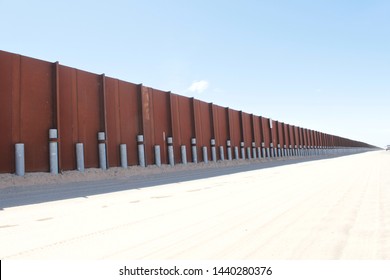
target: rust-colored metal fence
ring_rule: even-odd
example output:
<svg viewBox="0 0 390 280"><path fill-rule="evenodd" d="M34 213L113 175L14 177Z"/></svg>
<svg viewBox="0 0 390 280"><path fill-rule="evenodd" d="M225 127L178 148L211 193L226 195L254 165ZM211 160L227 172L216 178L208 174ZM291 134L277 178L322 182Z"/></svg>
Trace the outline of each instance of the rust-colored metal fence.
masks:
<svg viewBox="0 0 390 280"><path fill-rule="evenodd" d="M25 143L25 168L28 172L49 171L49 159L48 130L55 128L58 132L59 170L76 170L76 160L75 147L76 143L83 143L85 168L99 167L98 132L105 132L106 154L108 167L120 166L121 162L119 146L125 143L127 147L127 161L129 165L138 165L137 135L144 135L144 148L146 165L156 164L155 145L160 146L162 163L169 163L167 137L173 137L174 162L181 162L181 147L185 145L186 159L192 159L191 139L195 138L198 152L197 157L200 161L204 160L201 147L206 147L209 161L211 157L211 139L215 140L217 158L221 160L228 147L226 142L230 141L232 148L244 148L248 155L255 155L255 149L262 147L270 148L272 143L274 148L293 147L373 147L368 144L291 125L259 116L144 86L131 83L61 65L6 52L0 50L0 173L15 173L15 143Z"/></svg>

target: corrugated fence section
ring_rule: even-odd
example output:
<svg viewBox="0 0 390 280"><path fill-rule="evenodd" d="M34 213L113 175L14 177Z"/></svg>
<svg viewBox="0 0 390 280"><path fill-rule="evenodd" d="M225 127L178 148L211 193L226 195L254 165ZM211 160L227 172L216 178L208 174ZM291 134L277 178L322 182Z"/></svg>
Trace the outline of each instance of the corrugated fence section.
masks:
<svg viewBox="0 0 390 280"><path fill-rule="evenodd" d="M174 162L179 163L185 158L190 162L193 157L191 147L192 141L196 141L198 161L213 160L213 148L217 160L227 158L228 149L238 152L238 158L255 158L273 156L298 155L297 149L309 149L316 150L340 147L376 148L368 144L303 128L194 99L140 85L135 84L61 65L6 52L0 50L0 173L15 173L15 143L25 143L25 168L28 172L49 171L49 156L48 133L49 129L58 129L58 165L60 170L76 170L76 158L75 147L76 143L83 143L85 168L99 167L98 132L105 132L106 155L108 167L121 166L120 144L126 144L128 165L138 165L137 135L143 135L145 160L146 165L156 164L155 146L160 146L161 164L169 164L168 145L168 137L173 139ZM268 155L264 152L265 148L271 151ZM208 158L204 158L205 150Z"/></svg>

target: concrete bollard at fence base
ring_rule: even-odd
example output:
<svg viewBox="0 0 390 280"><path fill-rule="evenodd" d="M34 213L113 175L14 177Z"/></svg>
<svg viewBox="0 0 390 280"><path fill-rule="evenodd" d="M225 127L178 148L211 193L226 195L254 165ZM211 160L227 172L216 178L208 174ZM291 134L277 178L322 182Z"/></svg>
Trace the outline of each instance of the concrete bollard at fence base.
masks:
<svg viewBox="0 0 390 280"><path fill-rule="evenodd" d="M249 147L247 147L247 157L250 161L252 159L251 150L251 148Z"/></svg>
<svg viewBox="0 0 390 280"><path fill-rule="evenodd" d="M231 141L229 140L227 140L227 154L228 160L232 160L232 156Z"/></svg>
<svg viewBox="0 0 390 280"><path fill-rule="evenodd" d="M207 147L205 146L202 147L203 159L204 163L208 163L208 158Z"/></svg>
<svg viewBox="0 0 390 280"><path fill-rule="evenodd" d="M126 168L128 167L127 156L127 145L125 144L120 144L119 149L120 147L120 158L121 166L122 168Z"/></svg>
<svg viewBox="0 0 390 280"><path fill-rule="evenodd" d="M265 158L267 157L265 149L265 144L263 141L261 144L262 149L261 147L262 151L262 157Z"/></svg>
<svg viewBox="0 0 390 280"><path fill-rule="evenodd" d="M245 156L245 149L244 144L245 146L244 142L242 142L240 143L241 149L241 158L243 159L247 158Z"/></svg>
<svg viewBox="0 0 390 280"><path fill-rule="evenodd" d="M273 157L271 158L275 157L273 143L270 143L270 157Z"/></svg>
<svg viewBox="0 0 390 280"><path fill-rule="evenodd" d="M181 158L182 164L186 165L187 163L187 156L186 147L187 146L183 145L181 147Z"/></svg>
<svg viewBox="0 0 390 280"><path fill-rule="evenodd" d="M222 146L219 147L220 160L223 161L225 160L224 149L224 147Z"/></svg>
<svg viewBox="0 0 390 280"><path fill-rule="evenodd" d="M138 155L138 160L139 164L141 167L145 167L146 165L145 159L144 144L144 136L142 135L137 135L137 139Z"/></svg>
<svg viewBox="0 0 390 280"><path fill-rule="evenodd" d="M98 132L98 138L99 156L99 164L101 169L106 170L107 168L106 148L105 137L105 133L103 132Z"/></svg>
<svg viewBox="0 0 390 280"><path fill-rule="evenodd" d="M57 129L49 129L49 155L50 173L53 174L58 174L58 134Z"/></svg>
<svg viewBox="0 0 390 280"><path fill-rule="evenodd" d="M159 167L161 167L161 152L160 145L155 145L154 147L155 161L155 165Z"/></svg>
<svg viewBox="0 0 390 280"><path fill-rule="evenodd" d="M267 147L266 150L266 157L269 159L271 156L270 148Z"/></svg>
<svg viewBox="0 0 390 280"><path fill-rule="evenodd" d="M213 162L216 162L217 161L216 150L215 143L216 145L215 139L211 139L211 157Z"/></svg>
<svg viewBox="0 0 390 280"><path fill-rule="evenodd" d="M192 162L194 163L198 163L197 153L196 138L192 138L191 140L192 152Z"/></svg>
<svg viewBox="0 0 390 280"><path fill-rule="evenodd" d="M280 144L277 144L277 157L281 157L281 151Z"/></svg>
<svg viewBox="0 0 390 280"><path fill-rule="evenodd" d="M254 142L252 142L252 151L253 159L257 159L257 154L256 143Z"/></svg>
<svg viewBox="0 0 390 280"><path fill-rule="evenodd" d="M76 143L76 160L77 170L81 172L84 172L84 152L83 143Z"/></svg>
<svg viewBox="0 0 390 280"><path fill-rule="evenodd" d="M168 151L168 158L169 164L170 166L174 166L175 165L174 158L173 140L173 138L172 137L168 137L167 139Z"/></svg>
<svg viewBox="0 0 390 280"><path fill-rule="evenodd" d="M24 176L25 174L25 159L24 144L22 143L18 143L16 144L15 145L15 174L18 176Z"/></svg>
<svg viewBox="0 0 390 280"><path fill-rule="evenodd" d="M234 149L234 157L235 155L234 159L237 160L239 159L239 150L237 146L235 146Z"/></svg>
<svg viewBox="0 0 390 280"><path fill-rule="evenodd" d="M261 148L259 147L257 147L257 151L258 157L260 160L262 157L261 152Z"/></svg>

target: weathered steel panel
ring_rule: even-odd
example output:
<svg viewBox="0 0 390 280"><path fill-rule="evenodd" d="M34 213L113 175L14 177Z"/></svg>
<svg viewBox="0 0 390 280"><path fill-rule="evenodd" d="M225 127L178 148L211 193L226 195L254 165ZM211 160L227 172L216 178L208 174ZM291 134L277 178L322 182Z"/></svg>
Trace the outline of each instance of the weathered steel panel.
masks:
<svg viewBox="0 0 390 280"><path fill-rule="evenodd" d="M296 143L295 140L295 136L294 131L295 127L291 125L288 125L289 137L289 146L290 144L292 148L295 148Z"/></svg>
<svg viewBox="0 0 390 280"><path fill-rule="evenodd" d="M21 142L25 144L25 169L27 172L42 171L49 171L49 165L48 134L49 129L55 127L53 123L54 116L53 112L54 94L53 88L54 84L53 73L53 65L50 63L22 56L21 59L21 85L20 89L21 95Z"/></svg>
<svg viewBox="0 0 390 280"><path fill-rule="evenodd" d="M270 119L270 124L273 124L269 126L271 126L271 142L272 142L274 147L277 147L278 141L278 128L277 121Z"/></svg>
<svg viewBox="0 0 390 280"><path fill-rule="evenodd" d="M270 148L270 144L272 141L272 137L270 123L271 123L269 118L261 117L262 121L262 127L263 141L265 145L266 148Z"/></svg>
<svg viewBox="0 0 390 280"><path fill-rule="evenodd" d="M142 104L143 126L145 148L146 164L155 164L154 147L155 145L159 145L161 150L161 162L164 164L168 163L167 144L167 138L172 136L170 108L170 93L147 87L142 86ZM175 139L173 139L173 140L175 144Z"/></svg>
<svg viewBox="0 0 390 280"><path fill-rule="evenodd" d="M140 118L138 86L134 84L107 77L105 77L106 122L107 124L107 153L109 166L120 166L120 155L119 148L120 144L126 144L127 148L127 161L129 165L135 165L138 163L136 138L139 133L139 118Z"/></svg>
<svg viewBox="0 0 390 280"><path fill-rule="evenodd" d="M282 149L285 143L284 138L284 136L283 123L278 121L277 124L277 131L278 139L277 144L280 144L280 146Z"/></svg>
<svg viewBox="0 0 390 280"><path fill-rule="evenodd" d="M115 79L107 77L104 77L104 85L105 89L104 92L105 96L106 122L107 127L106 136L106 140L107 146L106 146L108 166L111 167L115 167L120 166L120 155L119 146L121 143L121 128L120 130L121 122L120 113L121 107L119 93L119 81Z"/></svg>
<svg viewBox="0 0 390 280"><path fill-rule="evenodd" d="M19 126L19 120L14 120L12 116L14 112L20 106L14 106L13 102L14 100L13 96L19 96L20 62L20 56L0 51L0 173L10 173L15 171L15 164L13 142L12 131L13 133L13 127ZM17 143L20 140L16 140Z"/></svg>
<svg viewBox="0 0 390 280"><path fill-rule="evenodd" d="M252 119L250 114L246 113L241 111L242 129L242 141L244 142L245 148L250 147L251 147L253 140L253 136Z"/></svg>
<svg viewBox="0 0 390 280"><path fill-rule="evenodd" d="M241 136L242 130L241 126L242 124L240 118L240 112L233 109L229 109L229 128L231 144L231 147L240 147L240 143L242 140L242 134Z"/></svg>
<svg viewBox="0 0 390 280"><path fill-rule="evenodd" d="M253 136L256 147L260 147L261 145L262 140L261 129L261 119L259 116L253 115L252 116L253 134Z"/></svg>
<svg viewBox="0 0 390 280"><path fill-rule="evenodd" d="M286 145L286 148L289 148L290 142L289 129L289 125L284 123L282 123L283 128L284 140L284 145Z"/></svg>
<svg viewBox="0 0 390 280"><path fill-rule="evenodd" d="M77 99L77 73L76 69L60 65L59 68L59 100L60 108L59 125L61 132L59 146L60 151L63 156L61 158L61 168L64 170L72 170L76 169L75 144L79 141L78 136L78 114L77 110L78 106Z"/></svg>
<svg viewBox="0 0 390 280"><path fill-rule="evenodd" d="M214 137L213 132L212 116L212 112L211 108L212 104L201 101L195 99L194 102L195 129L197 142L197 147L203 147L203 146L207 147L208 153L208 158L211 159L210 141ZM201 149L198 149L198 159L202 159L202 153Z"/></svg>
<svg viewBox="0 0 390 280"><path fill-rule="evenodd" d="M84 143L84 154L85 166L86 168L99 167L98 148L98 144L97 135L99 131L104 132L104 109L102 91L102 85L101 76L79 70L76 71L77 78L77 96L78 142Z"/></svg>
<svg viewBox="0 0 390 280"><path fill-rule="evenodd" d="M20 142L20 120L20 63L21 59L19 55L9 53L0 51L0 173L10 173L15 171L14 144Z"/></svg>
<svg viewBox="0 0 390 280"><path fill-rule="evenodd" d="M126 144L128 149L127 156L127 160L129 165L137 165L138 161L137 148L137 144L136 137L140 133L142 122L141 108L140 107L141 102L139 93L141 89L141 86L131 83L122 81L118 81L118 93L120 108L119 107L120 117L120 144Z"/></svg>
<svg viewBox="0 0 390 280"><path fill-rule="evenodd" d="M186 147L186 152L187 160L191 160L191 138L195 138L195 128L193 106L193 99L178 95L174 94L170 94L170 100L172 125L172 129L174 144L175 162L181 162L181 152L180 147L184 144Z"/></svg>
<svg viewBox="0 0 390 280"><path fill-rule="evenodd" d="M216 105L213 104L212 107L213 126L214 128L214 135L216 142L216 146L223 146L225 150L226 148L226 144L229 139L229 113L228 108L223 107ZM217 149L217 154L219 154L219 149ZM219 155L219 158L221 158L221 155Z"/></svg>

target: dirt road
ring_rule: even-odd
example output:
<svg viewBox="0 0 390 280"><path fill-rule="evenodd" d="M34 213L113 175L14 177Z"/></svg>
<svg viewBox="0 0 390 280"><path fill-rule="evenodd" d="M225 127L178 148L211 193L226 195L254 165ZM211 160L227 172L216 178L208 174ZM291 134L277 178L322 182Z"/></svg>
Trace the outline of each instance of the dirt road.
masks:
<svg viewBox="0 0 390 280"><path fill-rule="evenodd" d="M47 259L268 259L390 259L390 152L380 151L329 159L300 163L197 180L136 189L22 206L6 208L0 212L0 258Z"/></svg>

